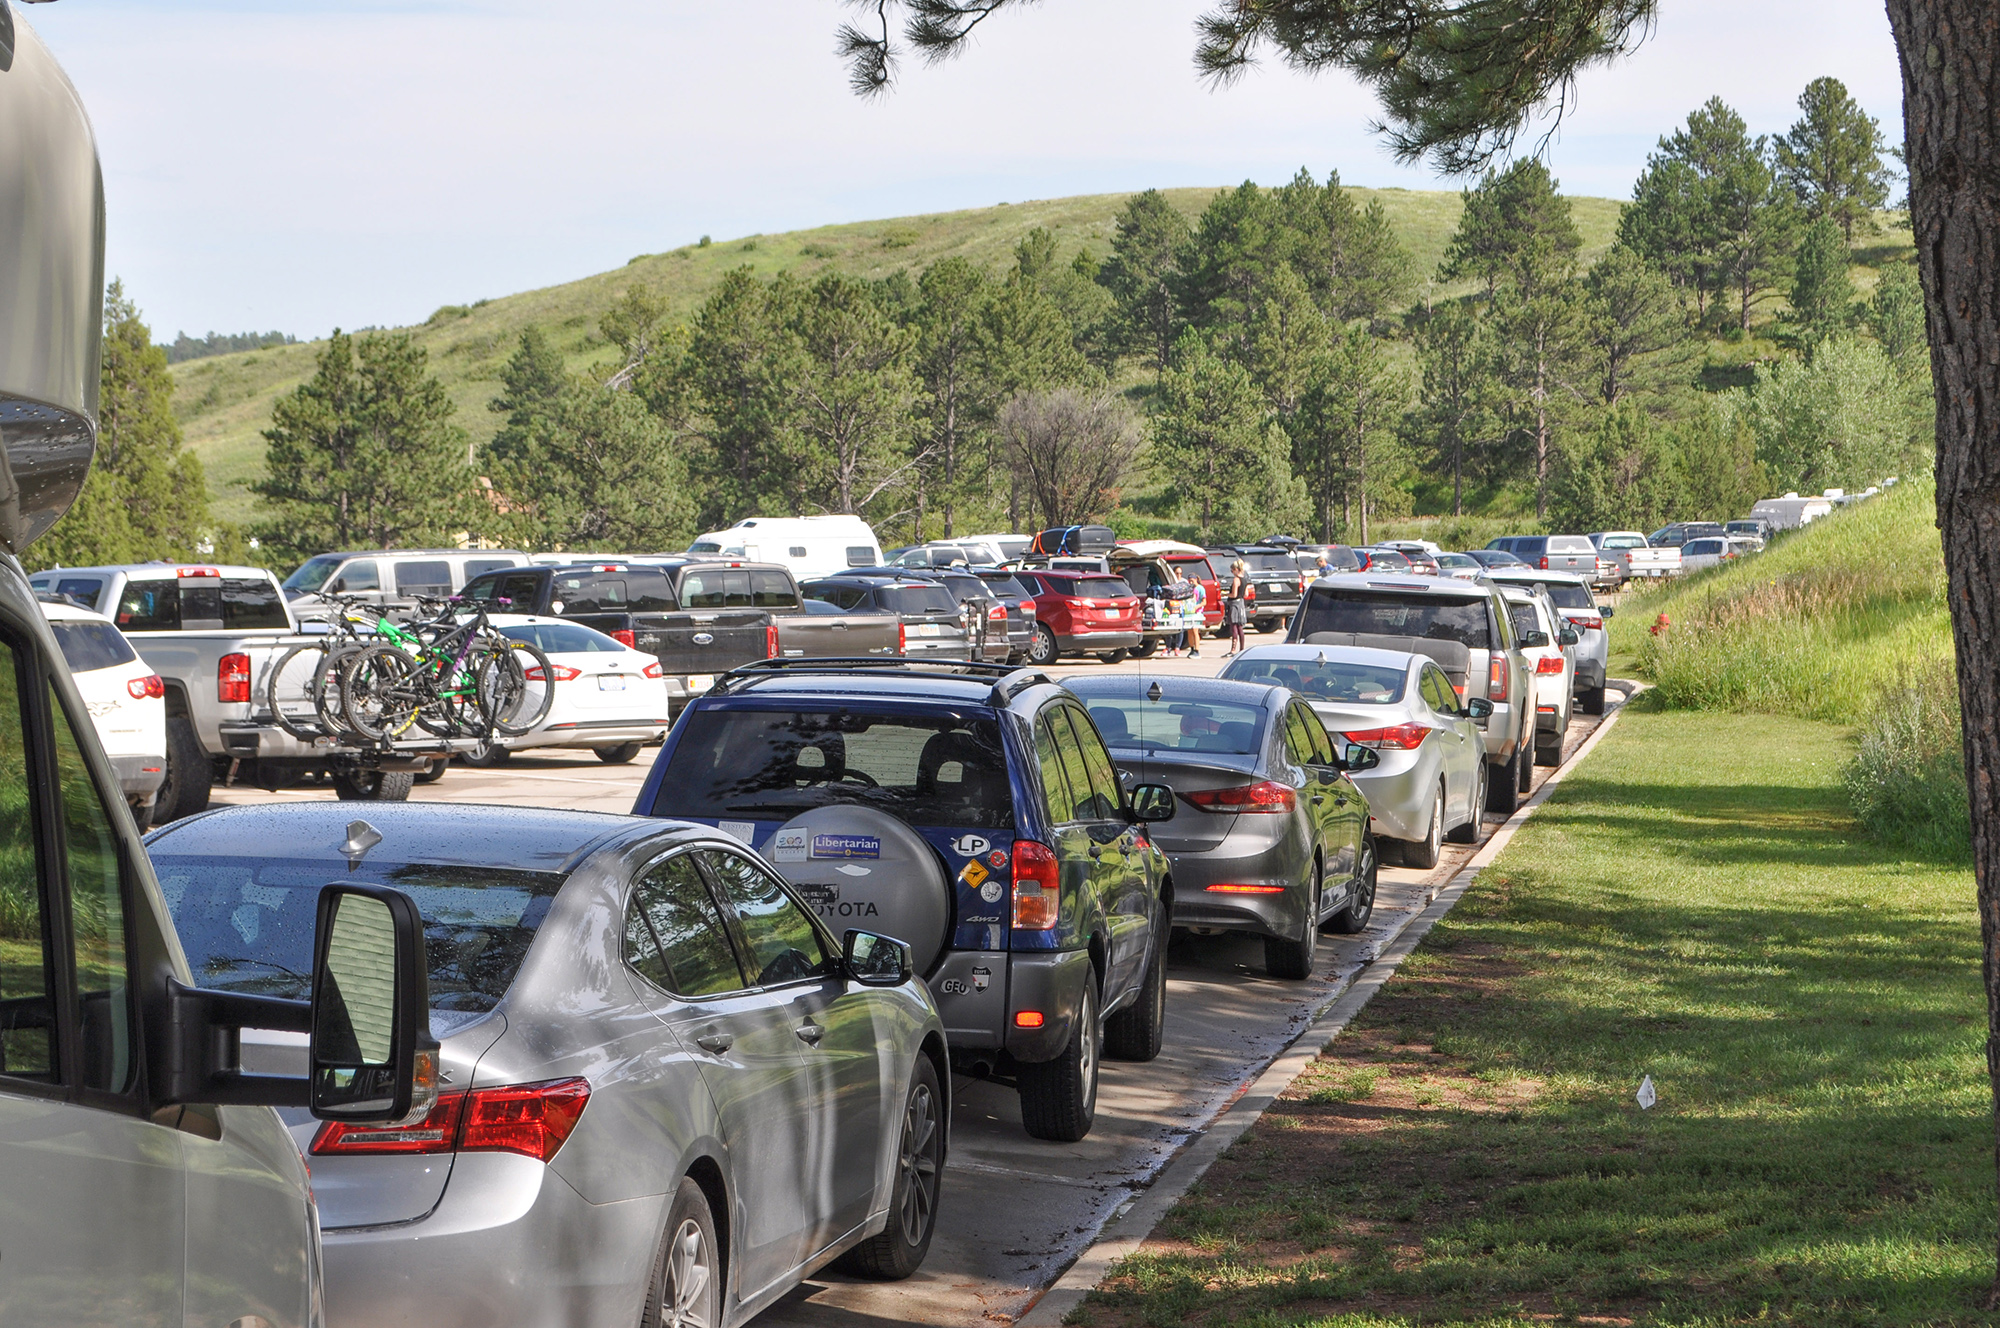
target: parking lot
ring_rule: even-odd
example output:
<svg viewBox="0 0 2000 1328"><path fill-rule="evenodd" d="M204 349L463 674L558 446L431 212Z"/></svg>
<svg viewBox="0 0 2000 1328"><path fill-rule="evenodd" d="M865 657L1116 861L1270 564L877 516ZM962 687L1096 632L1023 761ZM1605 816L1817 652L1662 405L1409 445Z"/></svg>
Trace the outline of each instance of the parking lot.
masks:
<svg viewBox="0 0 2000 1328"><path fill-rule="evenodd" d="M953 1084L954 1123L938 1228L928 1259L916 1276L902 1283L870 1283L829 1275L814 1278L758 1318L760 1326L914 1323L964 1325L1011 1321L1023 1313L1121 1205L1143 1190L1184 1142L1201 1131L1336 994L1343 978L1365 962L1375 944L1477 850L1448 844L1444 858L1433 871L1383 867L1373 924L1360 936L1323 935L1315 974L1303 983L1265 977L1262 942L1249 937L1181 935L1171 949L1165 1050L1150 1064L1104 1063L1095 1127L1081 1144L1054 1144L1030 1139L1022 1132L1016 1095L1000 1082L959 1077ZM627 812L655 754L650 749L629 765L606 766L589 751L546 750L521 754L500 770L454 767L437 783L416 787L417 798ZM1210 677L1221 669L1220 643L1206 643L1202 658L1066 663L1051 671L1064 674L1122 670ZM332 798L330 790L303 788L274 793L256 789L217 789L215 804ZM1577 715L1565 749L1573 750L1601 720ZM1550 771L1536 768L1537 786Z"/></svg>

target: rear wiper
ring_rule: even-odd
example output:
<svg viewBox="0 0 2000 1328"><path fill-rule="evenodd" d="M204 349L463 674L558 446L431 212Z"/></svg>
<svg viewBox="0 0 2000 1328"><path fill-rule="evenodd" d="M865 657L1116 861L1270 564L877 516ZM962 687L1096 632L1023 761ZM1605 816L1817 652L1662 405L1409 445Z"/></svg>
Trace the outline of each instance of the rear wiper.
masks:
<svg viewBox="0 0 2000 1328"><path fill-rule="evenodd" d="M733 804L726 808L728 813L778 812L788 814L813 809L810 803L789 804L767 803L743 803Z"/></svg>

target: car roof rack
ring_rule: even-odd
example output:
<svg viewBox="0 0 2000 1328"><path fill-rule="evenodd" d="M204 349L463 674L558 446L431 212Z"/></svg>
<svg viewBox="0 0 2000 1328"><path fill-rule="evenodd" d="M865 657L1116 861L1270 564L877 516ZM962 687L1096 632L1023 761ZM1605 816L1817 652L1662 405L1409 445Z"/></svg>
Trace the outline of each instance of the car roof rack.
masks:
<svg viewBox="0 0 2000 1328"><path fill-rule="evenodd" d="M916 678L961 676L966 678L997 677L989 701L1003 705L1026 686L1054 682L1040 670L984 661L914 659L907 657L869 656L824 658L768 659L747 663L719 676L707 695L727 695L734 684L746 687L759 681L802 674L844 674L860 669L875 675L890 673Z"/></svg>

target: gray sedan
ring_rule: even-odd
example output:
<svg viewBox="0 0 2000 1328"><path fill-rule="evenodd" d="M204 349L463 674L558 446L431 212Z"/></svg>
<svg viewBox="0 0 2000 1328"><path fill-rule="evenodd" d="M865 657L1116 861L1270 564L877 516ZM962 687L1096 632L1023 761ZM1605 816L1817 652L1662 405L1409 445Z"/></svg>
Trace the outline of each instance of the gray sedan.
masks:
<svg viewBox="0 0 2000 1328"><path fill-rule="evenodd" d="M1146 831L1170 857L1174 887L1172 924L1199 932L1236 930L1264 936L1267 971L1276 978L1305 979L1312 971L1319 929L1361 932L1372 913L1376 881L1375 847L1368 829L1368 807L1324 729L1300 700L1281 687L1208 679L1114 674L1070 677L1127 783L1164 783L1188 809ZM1358 765L1372 765L1377 753L1363 749Z"/></svg>
<svg viewBox="0 0 2000 1328"><path fill-rule="evenodd" d="M1445 672L1429 656L1363 647L1291 645L1254 647L1233 658L1222 677L1283 685L1300 694L1340 747L1354 744L1378 753L1379 764L1353 774L1354 783L1366 796L1372 829L1382 841L1385 858L1393 843L1406 865L1428 869L1438 863L1443 841L1477 843L1486 795L1487 766L1480 727L1492 713L1492 703L1480 697L1461 702Z"/></svg>
<svg viewBox="0 0 2000 1328"><path fill-rule="evenodd" d="M439 1103L425 1119L384 1128L322 1123L297 1110L287 1118L311 1168L325 1239L326 1322L334 1327L739 1324L831 1260L862 1276L907 1277L924 1257L933 1231L947 1125L945 1044L937 1015L901 944L854 931L841 944L749 848L708 828L655 819L508 807L378 804L350 825L351 806L321 803L233 808L176 823L147 841L196 983L212 990L305 997L318 888L331 879L394 885L415 899L426 923L432 1029L441 1042ZM301 1050L271 1036L244 1049L249 1070L303 1070Z"/></svg>

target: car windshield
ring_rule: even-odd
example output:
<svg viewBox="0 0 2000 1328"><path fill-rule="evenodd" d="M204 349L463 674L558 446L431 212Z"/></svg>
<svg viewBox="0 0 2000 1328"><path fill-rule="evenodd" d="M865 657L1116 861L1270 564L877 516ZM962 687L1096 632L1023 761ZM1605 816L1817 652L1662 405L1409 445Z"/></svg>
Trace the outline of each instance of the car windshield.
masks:
<svg viewBox="0 0 2000 1328"><path fill-rule="evenodd" d="M110 623L74 621L51 621L51 626L66 663L74 674L126 664L137 658L136 653L123 635Z"/></svg>
<svg viewBox="0 0 2000 1328"><path fill-rule="evenodd" d="M549 654L562 653L617 652L626 648L607 635L577 624L532 624L502 627L498 630L509 639L532 644Z"/></svg>
<svg viewBox="0 0 2000 1328"><path fill-rule="evenodd" d="M307 593L319 590L345 559L334 555L320 555L307 560L282 582L285 591L297 593Z"/></svg>
<svg viewBox="0 0 2000 1328"><path fill-rule="evenodd" d="M1261 705L1220 702L1151 701L1141 694L1128 697L1086 695L1085 704L1108 746L1119 749L1195 751L1247 755L1259 751L1266 714Z"/></svg>
<svg viewBox="0 0 2000 1328"><path fill-rule="evenodd" d="M1481 566L1476 560L1463 554L1451 553L1440 553L1435 560L1440 568L1468 568Z"/></svg>
<svg viewBox="0 0 2000 1328"><path fill-rule="evenodd" d="M352 867L344 861L175 854L156 850L151 859L197 987L298 1000L311 998L312 951L320 888L332 882L380 884L402 890L414 899L424 923L431 1010L476 1016L494 1008L503 997L565 877L560 874L485 867L368 860Z"/></svg>
<svg viewBox="0 0 2000 1328"><path fill-rule="evenodd" d="M1389 705L1402 700L1407 670L1401 665L1368 664L1341 660L1255 657L1239 657L1222 671L1221 678L1285 686L1313 700L1330 700L1348 703Z"/></svg>
<svg viewBox="0 0 2000 1328"><path fill-rule="evenodd" d="M1297 639L1310 641L1315 633L1349 633L1400 636L1455 641L1474 649L1490 649L1488 617L1485 598L1466 598L1426 592L1396 592L1344 587L1321 581L1308 597L1297 630ZM1440 586L1458 586L1463 582L1443 581Z"/></svg>
<svg viewBox="0 0 2000 1328"><path fill-rule="evenodd" d="M897 714L831 710L749 710L696 708L684 716L653 814L708 818L786 820L810 808L843 802L878 808L913 824L1005 830L1013 825L1012 796L998 724L990 714Z"/></svg>
<svg viewBox="0 0 2000 1328"><path fill-rule="evenodd" d="M1546 593L1557 608L1564 609L1590 609L1595 607L1589 592L1584 586L1569 583L1551 582L1545 584Z"/></svg>

